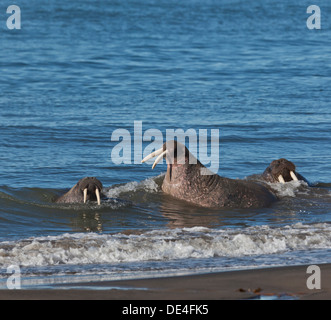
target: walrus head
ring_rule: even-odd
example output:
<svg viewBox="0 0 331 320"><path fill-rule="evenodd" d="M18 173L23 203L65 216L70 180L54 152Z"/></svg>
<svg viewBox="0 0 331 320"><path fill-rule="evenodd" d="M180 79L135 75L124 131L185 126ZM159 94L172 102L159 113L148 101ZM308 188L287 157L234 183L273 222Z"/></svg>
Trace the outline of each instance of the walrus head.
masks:
<svg viewBox="0 0 331 320"><path fill-rule="evenodd" d="M182 166L186 167L190 164L196 164L199 162L190 152L184 145L176 141L172 140L163 144L163 146L159 149L145 157L141 162L145 162L152 158L157 157L152 166L153 170L157 164L164 158L166 158L169 174L170 172L170 179L171 181L174 169L177 169L177 174L180 170Z"/></svg>
<svg viewBox="0 0 331 320"><path fill-rule="evenodd" d="M157 157L153 164L152 169L164 158L166 158L167 166L167 172L162 187L163 190L167 189L167 185L186 185L194 181L198 184L203 184L209 180L207 176L216 176L207 168L190 152L186 146L179 142L171 140L164 143L162 147L144 158L141 162L145 162L152 158ZM181 192L182 190L176 191Z"/></svg>
<svg viewBox="0 0 331 320"><path fill-rule="evenodd" d="M77 183L79 189L82 193L84 198L83 199L83 200L85 204L87 200L93 201L97 201L99 206L101 202L100 195L100 193L103 187L101 182L97 179L94 177L87 177L82 179Z"/></svg>
<svg viewBox="0 0 331 320"><path fill-rule="evenodd" d="M288 182L294 180L294 181L298 181L299 180L296 173L295 172L296 167L295 166L292 162L287 160L287 159L282 158L277 160L272 161L268 168L267 168L263 174L263 177L272 182L278 182L283 183Z"/></svg>
<svg viewBox="0 0 331 320"><path fill-rule="evenodd" d="M80 180L66 193L54 201L57 203L86 203L88 200L93 201L97 201L99 206L101 203L101 196L100 196L103 187L101 182L97 178L93 177L85 177Z"/></svg>

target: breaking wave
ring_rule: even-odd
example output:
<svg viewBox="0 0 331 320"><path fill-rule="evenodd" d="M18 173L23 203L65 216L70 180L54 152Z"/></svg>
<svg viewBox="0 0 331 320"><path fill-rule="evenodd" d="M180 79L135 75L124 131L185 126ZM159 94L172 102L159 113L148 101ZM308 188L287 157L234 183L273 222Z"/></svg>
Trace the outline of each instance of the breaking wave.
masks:
<svg viewBox="0 0 331 320"><path fill-rule="evenodd" d="M15 241L6 241L0 242L0 268L4 268L10 265L14 264L26 267L41 266L66 265L110 264L128 262L165 261L180 259L188 259L222 257L241 257L250 255L273 254L299 250L326 249L331 249L331 225L326 223L320 223L309 225L298 223L294 225L274 228L266 225L250 227L243 229L222 229L216 230L203 227L183 228L168 230L156 230L139 233L127 234L120 233L114 234L85 234L81 233L42 237L36 237Z"/></svg>

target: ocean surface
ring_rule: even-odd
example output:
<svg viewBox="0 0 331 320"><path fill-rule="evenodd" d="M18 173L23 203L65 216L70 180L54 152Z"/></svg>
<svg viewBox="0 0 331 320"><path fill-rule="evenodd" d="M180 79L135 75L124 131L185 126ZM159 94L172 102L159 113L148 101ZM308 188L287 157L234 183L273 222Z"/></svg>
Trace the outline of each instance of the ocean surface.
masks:
<svg viewBox="0 0 331 320"><path fill-rule="evenodd" d="M324 0L318 1L321 11L321 30L309 30L306 24L310 2L265 0L239 1L194 0L56 1L17 0L15 4L21 8L21 30L8 30L6 8L14 3L3 0L0 10L0 286L6 287L8 265L20 266L22 288L39 287L70 282L136 278L199 273L284 265L331 263L331 85L331 2ZM213 129L219 133L218 174L229 178L250 179L262 173L272 160L285 157L296 164L298 170L314 187L303 182L275 183L268 186L280 200L269 208L255 209L210 209L197 207L163 194L160 188L167 165L163 162L151 171L151 164L140 164L140 159L151 151L148 132L160 132L165 143L168 129L194 130L199 138L199 128L211 138ZM84 176L95 176L102 181L106 198L99 207L94 203L65 205L52 202ZM113 137L116 129L129 133L131 140L131 153L124 163L116 163L113 149L121 143ZM141 142L141 155L134 145L135 121L140 124L145 140Z"/></svg>

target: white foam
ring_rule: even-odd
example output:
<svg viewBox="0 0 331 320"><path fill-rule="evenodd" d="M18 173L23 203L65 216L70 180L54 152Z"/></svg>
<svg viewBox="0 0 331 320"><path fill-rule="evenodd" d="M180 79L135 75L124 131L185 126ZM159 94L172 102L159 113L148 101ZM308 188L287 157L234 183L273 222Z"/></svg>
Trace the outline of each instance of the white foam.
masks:
<svg viewBox="0 0 331 320"><path fill-rule="evenodd" d="M276 228L265 226L258 226L242 229L223 229L217 230L200 227L167 230L160 230L148 231L141 234L124 235L124 234L103 235L91 233L64 234L59 236L47 237L38 237L9 242L0 242L0 267L6 267L12 264L24 266L40 266L67 265L108 264L123 262L166 261L180 259L211 258L216 257L241 257L249 255L274 254L296 250L327 249L331 248L331 226L327 224L304 225L299 223L294 225Z"/></svg>
<svg viewBox="0 0 331 320"><path fill-rule="evenodd" d="M160 189L159 188L158 184L154 181L158 178L164 175L163 173L162 175L161 175L157 177L149 178L140 182L138 182L134 181L126 183L127 184L112 187L105 191L106 196L110 198L118 198L123 193L133 192L141 190L147 192L151 193L152 192L156 192Z"/></svg>
<svg viewBox="0 0 331 320"><path fill-rule="evenodd" d="M306 182L302 181L296 181L292 180L292 181L284 183L268 183L270 186L275 192L279 197L296 197L296 195L300 193L300 194L304 193L305 194L309 191L305 190L308 185Z"/></svg>

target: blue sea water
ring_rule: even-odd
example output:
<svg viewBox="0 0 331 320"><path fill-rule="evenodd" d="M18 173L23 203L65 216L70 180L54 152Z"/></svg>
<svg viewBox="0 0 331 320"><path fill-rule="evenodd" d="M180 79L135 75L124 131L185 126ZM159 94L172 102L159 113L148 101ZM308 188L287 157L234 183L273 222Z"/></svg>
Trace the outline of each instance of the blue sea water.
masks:
<svg viewBox="0 0 331 320"><path fill-rule="evenodd" d="M209 0L47 1L19 0L14 3L21 8L21 30L8 30L6 8L13 3L3 0L0 9L0 270L2 279L7 278L6 269L10 264L19 265L27 285L75 281L83 279L113 279L159 275L196 273L265 266L331 262L331 167L330 162L331 102L331 3L325 0L318 1L321 11L321 30L309 30L306 25L308 1L255 0L251 1ZM315 185L312 189L303 183L274 184L269 186L281 200L270 208L247 210L212 210L195 207L162 194L160 187L166 167L163 163L152 171L150 165L137 163L115 164L111 152L118 143L111 138L116 129L127 129L134 137L134 121L141 121L143 133L150 129L159 130L166 137L166 129L219 130L219 175L242 179L255 174L261 174L272 160L284 157L294 162L299 172ZM99 207L91 203L87 205L55 205L52 200L85 176L95 176L102 180L106 196L126 201L107 200ZM150 142L144 141L142 149L146 148Z"/></svg>

